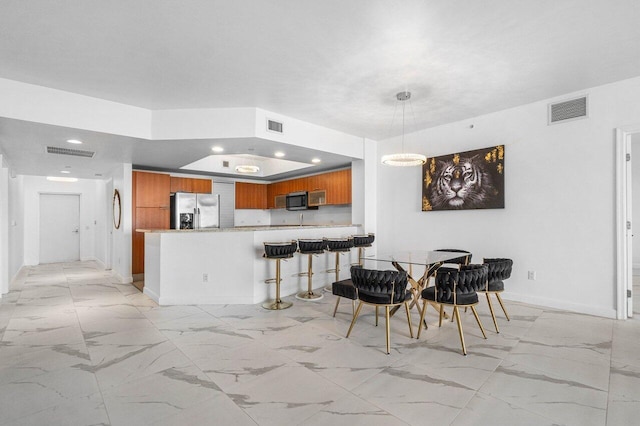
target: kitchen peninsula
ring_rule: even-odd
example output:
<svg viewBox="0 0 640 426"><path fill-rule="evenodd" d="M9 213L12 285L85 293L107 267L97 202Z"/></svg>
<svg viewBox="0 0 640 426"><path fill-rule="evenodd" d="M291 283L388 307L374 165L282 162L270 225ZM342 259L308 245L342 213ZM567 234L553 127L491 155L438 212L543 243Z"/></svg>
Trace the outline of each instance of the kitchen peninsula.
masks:
<svg viewBox="0 0 640 426"><path fill-rule="evenodd" d="M218 229L186 230L136 230L144 233L145 249L145 282L144 293L161 305L218 304L255 304L274 298L275 286L264 281L275 276L275 263L262 257L264 250L263 243L318 238L340 238L362 233L361 225L306 225L302 226L264 226ZM298 277L297 273L306 271L306 257L297 255L281 264L282 277L281 290L283 297L306 289L307 277ZM336 275L324 272L334 267L335 257L327 254L319 256L314 262L314 287L320 288L334 281ZM348 277L350 264L358 261L356 250L341 256L341 278Z"/></svg>

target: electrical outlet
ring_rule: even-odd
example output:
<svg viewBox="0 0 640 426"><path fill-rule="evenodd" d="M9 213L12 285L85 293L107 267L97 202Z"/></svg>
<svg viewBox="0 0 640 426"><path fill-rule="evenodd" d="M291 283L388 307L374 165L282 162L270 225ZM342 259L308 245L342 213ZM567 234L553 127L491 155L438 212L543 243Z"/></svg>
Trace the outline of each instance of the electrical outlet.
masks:
<svg viewBox="0 0 640 426"><path fill-rule="evenodd" d="M536 271L528 271L528 280L536 280Z"/></svg>
<svg viewBox="0 0 640 426"><path fill-rule="evenodd" d="M203 273L202 279L204 283L207 283L208 281L208 275L207 273Z"/></svg>

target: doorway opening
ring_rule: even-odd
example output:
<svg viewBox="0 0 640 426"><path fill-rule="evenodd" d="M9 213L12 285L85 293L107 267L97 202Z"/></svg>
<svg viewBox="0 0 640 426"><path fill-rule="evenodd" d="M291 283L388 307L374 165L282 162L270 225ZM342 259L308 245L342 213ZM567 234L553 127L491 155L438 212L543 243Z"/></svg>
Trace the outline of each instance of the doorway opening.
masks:
<svg viewBox="0 0 640 426"><path fill-rule="evenodd" d="M80 194L52 194L40 193L40 201L39 240L40 244L39 253L39 264L80 261Z"/></svg>

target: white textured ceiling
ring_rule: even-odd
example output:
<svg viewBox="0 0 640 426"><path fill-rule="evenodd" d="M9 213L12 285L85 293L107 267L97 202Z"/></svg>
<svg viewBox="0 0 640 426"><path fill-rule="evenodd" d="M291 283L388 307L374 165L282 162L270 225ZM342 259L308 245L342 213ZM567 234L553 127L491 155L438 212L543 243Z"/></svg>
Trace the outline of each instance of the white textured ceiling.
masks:
<svg viewBox="0 0 640 426"><path fill-rule="evenodd" d="M417 1L407 0L242 0L197 0L179 1L157 0L3 0L0 4L0 77L64 90L151 109L218 107L258 107L362 137L380 139L399 134L401 127L390 128L397 91L410 90L415 118L407 121L407 131L455 121L615 81L640 75L640 3L636 0L552 0L546 1L482 0Z"/></svg>

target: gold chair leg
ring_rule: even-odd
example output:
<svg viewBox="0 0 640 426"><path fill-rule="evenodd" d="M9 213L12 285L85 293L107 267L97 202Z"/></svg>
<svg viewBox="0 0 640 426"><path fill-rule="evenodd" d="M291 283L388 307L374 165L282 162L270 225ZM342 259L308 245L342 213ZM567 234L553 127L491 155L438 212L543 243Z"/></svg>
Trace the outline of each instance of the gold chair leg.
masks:
<svg viewBox="0 0 640 426"><path fill-rule="evenodd" d="M442 325L442 322L444 310L444 306L441 302L440 306L439 317L439 327L443 326Z"/></svg>
<svg viewBox="0 0 640 426"><path fill-rule="evenodd" d="M385 308L386 329L386 348L387 354L390 354L390 307L387 305Z"/></svg>
<svg viewBox="0 0 640 426"><path fill-rule="evenodd" d="M353 318L347 334L346 337L347 338L348 338L357 319L359 315L361 309L363 305L363 303L361 300L353 316Z"/></svg>
<svg viewBox="0 0 640 426"><path fill-rule="evenodd" d="M475 308L475 306L470 306L471 309L480 328L485 339L487 339L486 334L484 328L482 324Z"/></svg>
<svg viewBox="0 0 640 426"><path fill-rule="evenodd" d="M375 308L375 326L378 326L379 308L380 307L376 305Z"/></svg>
<svg viewBox="0 0 640 426"><path fill-rule="evenodd" d="M490 297L490 293L486 292L488 293L485 293L488 304L492 318L493 322L495 327L496 333L499 333L499 330L497 322L495 315Z"/></svg>
<svg viewBox="0 0 640 426"><path fill-rule="evenodd" d="M334 316L335 318L336 314L340 301L340 296L338 296L336 302L333 314L333 318Z"/></svg>
<svg viewBox="0 0 640 426"><path fill-rule="evenodd" d="M423 303L423 308L420 317L420 319L418 327L417 339L421 338L420 337L421 332L423 324L426 311L428 304L426 300L424 300ZM426 330L426 326L425 324L425 328Z"/></svg>
<svg viewBox="0 0 640 426"><path fill-rule="evenodd" d="M502 309L505 315L507 320L510 321L510 318L504 306L503 302L499 293L495 293Z"/></svg>
<svg viewBox="0 0 640 426"><path fill-rule="evenodd" d="M404 302L405 306L407 317L410 333L410 337L413 338L414 336L413 334L411 320L409 303L408 302Z"/></svg>
<svg viewBox="0 0 640 426"><path fill-rule="evenodd" d="M355 316L356 308L355 303L355 299L353 299L352 302L352 316Z"/></svg>
<svg viewBox="0 0 640 426"><path fill-rule="evenodd" d="M467 355L463 332L462 325L460 317L458 310L458 306L454 306L453 311L453 315L451 316L455 316L458 328L460 340L461 342L463 353L465 356Z"/></svg>

